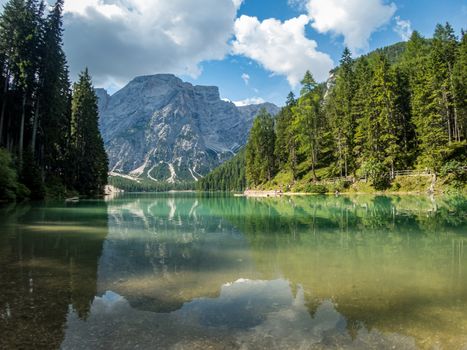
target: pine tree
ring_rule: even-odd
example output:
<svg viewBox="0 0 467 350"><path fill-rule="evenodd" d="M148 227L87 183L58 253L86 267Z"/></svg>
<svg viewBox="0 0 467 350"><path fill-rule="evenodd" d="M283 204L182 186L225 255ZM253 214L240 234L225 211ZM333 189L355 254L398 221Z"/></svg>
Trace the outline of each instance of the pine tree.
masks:
<svg viewBox="0 0 467 350"><path fill-rule="evenodd" d="M275 159L274 155L275 139L274 120L272 116L263 108L259 113L254 122L246 148L246 178L249 186L257 186L271 180L275 174Z"/></svg>
<svg viewBox="0 0 467 350"><path fill-rule="evenodd" d="M103 193L104 188L107 183L108 162L104 147L103 141L98 128L98 112L97 97L94 91L88 70L86 69L79 77L79 81L73 86L71 137L73 151L72 152L73 158L74 188L84 195L94 195Z"/></svg>
<svg viewBox="0 0 467 350"><path fill-rule="evenodd" d="M460 140L459 126L457 114L457 109L454 102L454 97L453 74L457 48L457 41L452 27L447 22L445 26L438 24L435 30L430 60L431 58L432 73L437 87L436 92L439 96L439 100L442 107L440 111L445 121L448 138L449 143Z"/></svg>
<svg viewBox="0 0 467 350"><path fill-rule="evenodd" d="M446 130L445 121L441 109L442 103L431 63L428 57L418 62L418 68L413 78L412 97L411 101L413 120L416 128L418 151L417 165L421 168L428 168L434 170L439 170L442 164L448 141L448 136Z"/></svg>
<svg viewBox="0 0 467 350"><path fill-rule="evenodd" d="M291 91L287 97L287 98L285 107L281 109L280 113L276 117L276 137L275 154L276 158L277 166L281 168L285 168L289 163L291 156L291 151L293 154L293 150L291 148L291 127L293 115L292 111L292 107L296 105L295 95Z"/></svg>
<svg viewBox="0 0 467 350"><path fill-rule="evenodd" d="M347 177L350 171L353 171L355 167L355 161L353 155L355 132L356 127L355 116L353 112L352 107L355 91L355 75L353 69L353 62L350 50L346 47L342 56L340 67L337 72L335 85L327 101L327 106L328 118L333 129L335 148L335 158L337 158L341 176Z"/></svg>
<svg viewBox="0 0 467 350"><path fill-rule="evenodd" d="M42 170L45 176L61 174L64 178L65 184L72 185L66 170L69 154L71 111L71 91L66 58L62 48L62 20L63 0L58 0L45 21L44 48L44 59L41 68L41 92L38 102L38 108L41 143L39 149L39 157Z"/></svg>
<svg viewBox="0 0 467 350"><path fill-rule="evenodd" d="M317 84L314 78L309 70L307 70L303 79L301 82L302 86L302 88L300 92L300 95L303 96L313 91L317 86Z"/></svg>
<svg viewBox="0 0 467 350"><path fill-rule="evenodd" d="M314 180L317 180L316 171L323 138L326 135L323 133L324 121L324 117L322 112L321 105L323 94L322 87L318 86L308 70L302 82L303 86L302 90L302 94L296 105L292 110L294 115L292 129L294 141L298 146L298 150L310 163Z"/></svg>
<svg viewBox="0 0 467 350"><path fill-rule="evenodd" d="M459 140L467 140L467 32L463 32L458 50L456 60L453 71L454 78L453 84L455 104L457 111L459 138Z"/></svg>
<svg viewBox="0 0 467 350"><path fill-rule="evenodd" d="M355 72L355 77L357 85L352 105L352 109L353 117L356 123L356 127L354 145L354 156L357 163L357 167L360 167L365 159L364 152L365 143L371 126L369 125L370 121L368 112L369 104L368 97L371 91L371 82L373 78L373 72L366 58L363 57L356 61Z"/></svg>
<svg viewBox="0 0 467 350"><path fill-rule="evenodd" d="M373 181L383 188L387 179L379 177L382 175L390 172L394 175L400 152L399 137L397 100L395 78L386 59L381 55L377 62L373 76L371 80L370 91L365 108L364 116L359 121L357 136L359 146L360 158L360 163L364 173L371 172L367 169L378 169L378 175L373 177Z"/></svg>

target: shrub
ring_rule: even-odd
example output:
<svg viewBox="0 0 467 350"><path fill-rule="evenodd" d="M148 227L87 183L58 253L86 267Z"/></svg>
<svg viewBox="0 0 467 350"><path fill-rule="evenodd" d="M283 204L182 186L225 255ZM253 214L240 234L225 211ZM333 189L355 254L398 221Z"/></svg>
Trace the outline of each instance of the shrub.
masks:
<svg viewBox="0 0 467 350"><path fill-rule="evenodd" d="M331 185L329 189L329 192L334 192L339 191L337 192L342 192L349 189L352 184L352 182L347 180L339 180Z"/></svg>
<svg viewBox="0 0 467 350"><path fill-rule="evenodd" d="M440 171L440 176L442 177L446 177L448 176L448 174L451 179L459 181L464 182L467 180L467 173L463 168L463 164L458 161L454 160L452 160L443 165L443 166Z"/></svg>
<svg viewBox="0 0 467 350"><path fill-rule="evenodd" d="M391 190L394 191L399 191L401 189L402 185L398 182L394 182L392 185Z"/></svg>
<svg viewBox="0 0 467 350"><path fill-rule="evenodd" d="M369 179L372 183L373 187L377 190L383 190L387 189L390 185L390 177L389 170L385 164L375 159L370 159L364 163L359 171L359 175Z"/></svg>
<svg viewBox="0 0 467 350"><path fill-rule="evenodd" d="M0 200L6 200L13 201L17 198L17 194L19 185L16 171L13 164L10 154L4 149L0 149Z"/></svg>
<svg viewBox="0 0 467 350"><path fill-rule="evenodd" d="M305 187L305 191L308 193L319 194L324 194L328 193L328 190L326 186L317 184L309 184Z"/></svg>

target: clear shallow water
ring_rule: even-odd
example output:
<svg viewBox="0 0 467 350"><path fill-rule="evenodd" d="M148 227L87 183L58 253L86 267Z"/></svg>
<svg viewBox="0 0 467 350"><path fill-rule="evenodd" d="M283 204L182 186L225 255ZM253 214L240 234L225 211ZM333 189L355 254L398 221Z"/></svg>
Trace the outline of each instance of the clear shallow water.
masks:
<svg viewBox="0 0 467 350"><path fill-rule="evenodd" d="M467 349L467 198L383 197L305 197L274 199L253 199L186 194L162 195L128 195L105 201L93 201L70 205L55 204L0 208L0 348L92 349Z"/></svg>

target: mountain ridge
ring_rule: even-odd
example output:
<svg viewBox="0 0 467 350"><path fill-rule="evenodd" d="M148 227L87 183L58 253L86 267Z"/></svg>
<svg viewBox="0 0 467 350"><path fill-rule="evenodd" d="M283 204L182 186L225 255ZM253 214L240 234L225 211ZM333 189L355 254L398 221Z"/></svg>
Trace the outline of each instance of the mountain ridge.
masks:
<svg viewBox="0 0 467 350"><path fill-rule="evenodd" d="M111 175L124 177L136 181L147 179L157 182L170 182L197 181L225 161L231 158L246 142L254 118L261 108L265 108L272 114L278 114L279 108L271 103L238 107L231 102L221 100L218 86L210 86L192 85L171 74L156 74L136 77L115 94L109 95L105 89L96 89L100 118L100 127L109 159Z"/></svg>

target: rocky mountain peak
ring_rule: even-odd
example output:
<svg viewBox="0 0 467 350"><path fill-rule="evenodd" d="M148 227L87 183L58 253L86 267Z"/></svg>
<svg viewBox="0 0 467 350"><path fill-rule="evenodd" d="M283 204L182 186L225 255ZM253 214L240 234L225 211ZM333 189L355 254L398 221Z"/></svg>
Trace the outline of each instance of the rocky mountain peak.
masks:
<svg viewBox="0 0 467 350"><path fill-rule="evenodd" d="M100 126L109 158L111 175L120 176L136 181L144 179L173 182L197 180L225 161L231 158L246 142L255 115L264 107L272 114L276 114L279 110L274 104L264 104L238 108L232 103L221 100L218 87L212 86L194 86L170 74L159 74L137 77L120 90L110 97L104 89L95 89L99 99Z"/></svg>

